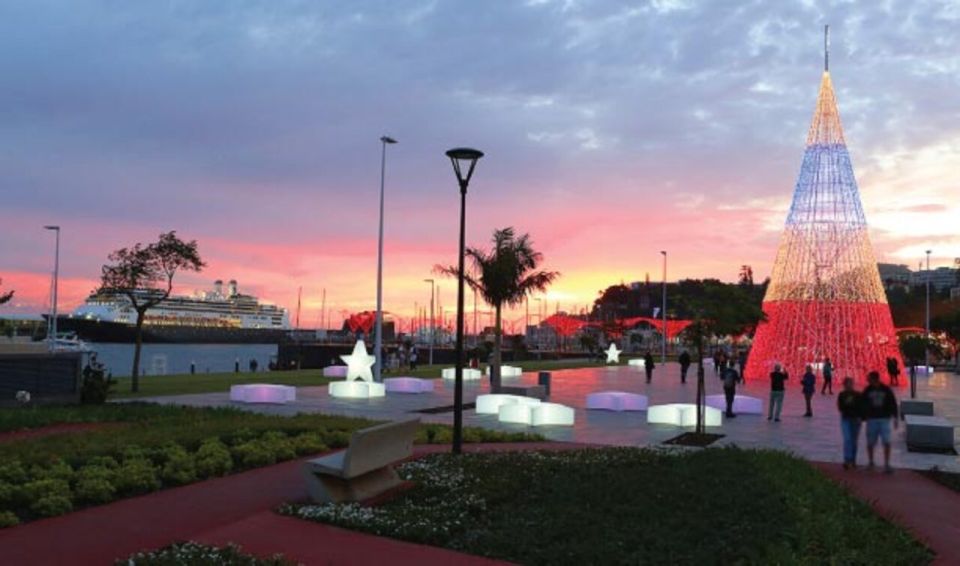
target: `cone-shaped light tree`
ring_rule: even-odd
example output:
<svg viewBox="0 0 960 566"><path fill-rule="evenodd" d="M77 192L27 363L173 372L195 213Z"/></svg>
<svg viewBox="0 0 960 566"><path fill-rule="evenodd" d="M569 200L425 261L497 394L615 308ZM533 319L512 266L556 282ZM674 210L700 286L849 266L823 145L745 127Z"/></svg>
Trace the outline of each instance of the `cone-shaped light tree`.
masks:
<svg viewBox="0 0 960 566"><path fill-rule="evenodd" d="M864 380L869 370L884 371L887 358L895 358L902 365L892 318L879 275L849 153L846 145L829 68L826 63L801 168L763 305L767 321L759 325L745 372L747 379L764 379L777 361L793 374L801 373L805 365L818 363L829 357L838 375Z"/></svg>

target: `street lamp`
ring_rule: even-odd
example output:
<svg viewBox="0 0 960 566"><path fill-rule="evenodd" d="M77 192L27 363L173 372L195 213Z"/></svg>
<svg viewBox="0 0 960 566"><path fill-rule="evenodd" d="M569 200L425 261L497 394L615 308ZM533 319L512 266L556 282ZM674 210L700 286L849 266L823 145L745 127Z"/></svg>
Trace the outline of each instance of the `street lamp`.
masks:
<svg viewBox="0 0 960 566"><path fill-rule="evenodd" d="M376 382L382 382L382 321L383 317L382 306L382 280L383 256L384 210L385 161L386 145L398 143L395 139L388 136L382 136L380 140L382 144L380 196L379 205L379 226L378 249L377 284L376 324L375 329L375 356L376 360L374 377Z"/></svg>
<svg viewBox="0 0 960 566"><path fill-rule="evenodd" d="M43 229L55 231L55 255L54 272L52 290L51 309L50 336L48 336L49 348L52 351L56 349L57 326L58 306L58 288L59 266L60 226L52 225L46 225Z"/></svg>
<svg viewBox="0 0 960 566"><path fill-rule="evenodd" d="M930 256L933 251L928 249L926 252L926 297L925 332L925 339L927 346L925 349L925 371L929 375L930 366L929 353L930 327L930 288L931 284L930 261Z"/></svg>
<svg viewBox="0 0 960 566"><path fill-rule="evenodd" d="M435 284L435 280L431 278L429 279L424 279L424 282L429 282L431 286L430 313L430 331L429 354L429 365L433 365L433 352L435 339L434 312Z"/></svg>
<svg viewBox="0 0 960 566"><path fill-rule="evenodd" d="M662 298L662 319L663 323L662 344L662 352L661 363L665 364L666 360L667 338L667 289L666 285L667 271L667 251L660 251L663 257Z"/></svg>
<svg viewBox="0 0 960 566"><path fill-rule="evenodd" d="M459 186L461 196L458 259L457 327L455 348L456 352L454 410L453 454L461 454L462 444L464 343L464 297L465 263L465 209L467 189L477 162L484 154L476 149L466 148L456 148L445 152L451 161Z"/></svg>

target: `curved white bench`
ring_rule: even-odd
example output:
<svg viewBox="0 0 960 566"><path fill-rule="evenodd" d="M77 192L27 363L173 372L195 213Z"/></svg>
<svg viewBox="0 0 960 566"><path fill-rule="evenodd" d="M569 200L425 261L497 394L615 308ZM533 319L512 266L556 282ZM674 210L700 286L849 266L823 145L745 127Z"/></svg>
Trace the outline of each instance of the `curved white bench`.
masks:
<svg viewBox="0 0 960 566"><path fill-rule="evenodd" d="M741 414L756 414L760 415L764 413L764 402L758 398L742 395L735 395L732 409L734 413ZM718 395L707 395L705 401L707 406L715 408L725 412L726 408L726 400L724 395L720 394Z"/></svg>
<svg viewBox="0 0 960 566"><path fill-rule="evenodd" d="M646 395L617 391L604 391L588 394L586 409L606 410L617 411L643 411L647 410L648 404L648 398Z"/></svg>
<svg viewBox="0 0 960 566"><path fill-rule="evenodd" d="M328 384L328 392L330 396L340 398L361 398L384 397L386 392L384 384L359 380L352 381L336 381Z"/></svg>
<svg viewBox="0 0 960 566"><path fill-rule="evenodd" d="M383 382L386 392L390 392L412 394L416 394L430 392L434 391L434 384L433 380L410 377L397 377L393 378L385 378Z"/></svg>
<svg viewBox="0 0 960 566"><path fill-rule="evenodd" d="M282 404L296 400L296 387L272 384L244 384L242 385L232 385L230 389L230 400L245 403L263 403Z"/></svg>
<svg viewBox="0 0 960 566"><path fill-rule="evenodd" d="M479 369L465 367L463 369L462 380L467 381L479 380L482 378L482 374ZM442 379L449 380L455 380L455 368L444 368L441 373Z"/></svg>
<svg viewBox="0 0 960 566"><path fill-rule="evenodd" d="M575 412L573 408L559 404L553 403L540 403L539 405L531 406L531 419L530 424L533 426L550 425L573 426L575 421Z"/></svg>
<svg viewBox="0 0 960 566"><path fill-rule="evenodd" d="M501 365L500 377L518 377L522 376L522 368L513 366L505 365ZM489 376L491 371L491 366L488 365L485 370L485 375Z"/></svg>
<svg viewBox="0 0 960 566"><path fill-rule="evenodd" d="M644 366L644 359L642 358L633 358L628 360L628 365L631 366L643 368Z"/></svg>
<svg viewBox="0 0 960 566"><path fill-rule="evenodd" d="M345 378L347 374L347 366L343 365L335 365L324 367L321 374L325 377L341 377Z"/></svg>
<svg viewBox="0 0 960 566"><path fill-rule="evenodd" d="M533 408L531 405L519 403L509 403L500 406L498 412L498 421L505 423L510 423L530 425L532 416L531 412Z"/></svg>
<svg viewBox="0 0 960 566"><path fill-rule="evenodd" d="M529 405L527 406L538 405L542 402L539 399L517 395L503 394L485 394L476 396L476 402L475 412L478 414L499 414L500 407L505 405L516 404Z"/></svg>
<svg viewBox="0 0 960 566"><path fill-rule="evenodd" d="M669 424L677 426L696 426L696 404L676 403L650 406L647 411L647 422L653 424ZM720 426L722 422L722 412L718 409L708 406L704 408L704 426Z"/></svg>

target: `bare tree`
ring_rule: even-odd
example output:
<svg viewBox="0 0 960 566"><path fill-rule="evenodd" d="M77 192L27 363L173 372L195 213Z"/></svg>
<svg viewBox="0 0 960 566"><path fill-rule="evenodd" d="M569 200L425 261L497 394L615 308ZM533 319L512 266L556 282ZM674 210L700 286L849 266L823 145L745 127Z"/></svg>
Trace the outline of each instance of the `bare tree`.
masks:
<svg viewBox="0 0 960 566"><path fill-rule="evenodd" d="M8 302L12 299L14 295L14 291L12 290L5 293L0 293L0 305L4 304ZM0 279L0 284L2 284L2 279Z"/></svg>

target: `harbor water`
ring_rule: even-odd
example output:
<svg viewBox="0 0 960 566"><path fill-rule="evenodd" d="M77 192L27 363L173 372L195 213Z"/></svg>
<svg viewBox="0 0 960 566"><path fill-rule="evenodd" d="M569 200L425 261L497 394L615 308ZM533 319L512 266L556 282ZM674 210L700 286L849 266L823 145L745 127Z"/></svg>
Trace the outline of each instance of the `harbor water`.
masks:
<svg viewBox="0 0 960 566"><path fill-rule="evenodd" d="M141 351L140 374L147 377L152 376L190 373L192 363L197 374L207 373L232 372L238 362L242 372L250 371L250 361L255 359L258 371L266 371L271 362L276 362L279 347L275 344L144 344ZM88 343L96 354L99 362L115 377L122 377L131 375L135 345L129 343Z"/></svg>

